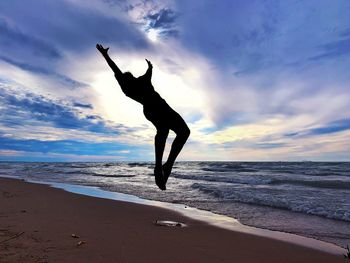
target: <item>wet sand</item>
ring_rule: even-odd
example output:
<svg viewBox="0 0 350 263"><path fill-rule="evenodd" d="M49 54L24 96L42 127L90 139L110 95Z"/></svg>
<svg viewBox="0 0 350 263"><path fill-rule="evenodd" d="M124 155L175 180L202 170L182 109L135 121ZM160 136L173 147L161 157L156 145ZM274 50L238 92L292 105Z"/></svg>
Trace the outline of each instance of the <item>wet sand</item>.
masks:
<svg viewBox="0 0 350 263"><path fill-rule="evenodd" d="M35 184L13 179L0 178L0 262L157 262L319 262L344 262L342 255L335 255L285 242L263 237L222 229L191 219L167 209L130 203L85 196L71 193L45 185ZM188 225L187 227L174 227L158 226L154 224L154 220L169 220L182 222Z"/></svg>

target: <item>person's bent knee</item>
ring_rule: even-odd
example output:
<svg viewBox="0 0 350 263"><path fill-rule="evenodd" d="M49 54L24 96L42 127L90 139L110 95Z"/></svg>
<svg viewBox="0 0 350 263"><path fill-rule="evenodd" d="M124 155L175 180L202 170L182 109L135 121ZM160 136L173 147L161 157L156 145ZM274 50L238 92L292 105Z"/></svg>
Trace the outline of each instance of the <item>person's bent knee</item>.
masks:
<svg viewBox="0 0 350 263"><path fill-rule="evenodd" d="M181 136L180 137L185 139L186 141L190 135L190 130L187 126L185 127L181 130L182 131L178 133L177 136Z"/></svg>
<svg viewBox="0 0 350 263"><path fill-rule="evenodd" d="M184 132L185 132L186 139L187 138L189 137L191 132L189 128L187 126Z"/></svg>

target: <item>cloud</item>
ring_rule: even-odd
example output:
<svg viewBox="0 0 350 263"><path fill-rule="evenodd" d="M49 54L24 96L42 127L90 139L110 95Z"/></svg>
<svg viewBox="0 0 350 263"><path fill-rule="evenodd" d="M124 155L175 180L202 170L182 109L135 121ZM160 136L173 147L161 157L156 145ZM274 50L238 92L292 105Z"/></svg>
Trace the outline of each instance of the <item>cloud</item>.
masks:
<svg viewBox="0 0 350 263"><path fill-rule="evenodd" d="M300 134L303 134L307 136L312 135L319 135L330 134L345 131L350 129L350 119L341 119L343 120L339 120L333 121L321 127L315 128L308 130Z"/></svg>
<svg viewBox="0 0 350 263"><path fill-rule="evenodd" d="M89 143L92 148L95 143L138 145L139 149L146 147L153 154L154 127L142 117L142 106L131 101L122 94L111 72L94 47L97 41L110 46L111 55L122 70L128 69L136 75L142 75L146 68L144 58L150 59L154 65L153 84L162 97L187 120L192 131L188 146L182 156L191 159L271 159L299 159L313 155L320 159L343 155L350 147L345 141L350 114L348 84L350 80L349 70L349 1L341 0L336 3L315 1L264 1L224 0L219 3L209 0L195 1L91 0L26 1L14 0L10 2L0 1L0 86L0 134L20 146L16 149L4 149L4 154L20 152L25 143L43 150L45 141L58 141L50 145L52 153L70 155L59 150L59 144L67 148L69 142L77 148L83 147L82 155L92 155L92 149L73 142ZM95 145L97 150L107 154L107 146ZM111 152L122 153L130 150L110 148ZM130 151L131 158L136 154Z"/></svg>
<svg viewBox="0 0 350 263"><path fill-rule="evenodd" d="M74 129L80 129L98 133L109 133L118 134L118 130L117 127L108 127L104 121L97 117L91 115L86 117L77 115L79 113L73 110L75 109L65 102L54 101L50 99L27 92L14 95L0 88L0 92L1 104L3 108L0 121L4 125L15 125L20 126L27 122L34 120L49 123L59 128ZM78 103L79 106L83 105L88 109L87 105Z"/></svg>
<svg viewBox="0 0 350 263"><path fill-rule="evenodd" d="M28 50L34 55L39 56L43 56L49 59L58 59L62 57L61 52L55 47L51 44L46 41L31 35L23 33L20 29L10 26L5 19L0 17L0 29L1 39L0 43L1 51L6 53L10 52L11 53L15 53L12 51L16 50L19 51Z"/></svg>
<svg viewBox="0 0 350 263"><path fill-rule="evenodd" d="M350 37L346 39L339 40L323 45L322 48L325 52L319 55L310 58L310 60L318 61L324 59L329 59L333 58L333 59L337 58L341 56L345 56L350 55Z"/></svg>
<svg viewBox="0 0 350 263"><path fill-rule="evenodd" d="M163 29L167 29L173 26L176 20L177 16L177 15L173 10L169 9L163 9L153 14L149 14L144 18L148 20L149 20L149 25L150 27L158 29L158 28Z"/></svg>
<svg viewBox="0 0 350 263"><path fill-rule="evenodd" d="M44 68L25 63L12 60L12 59L0 55L0 60L17 67L23 70L33 73L45 75L56 79L56 80L60 82L64 85L69 87L70 88L74 88L87 87L88 85L84 83L74 80L69 77Z"/></svg>
<svg viewBox="0 0 350 263"><path fill-rule="evenodd" d="M97 142L103 143L126 144L142 146L152 144L154 134L148 132L149 127L124 125L117 122L108 120L99 115L91 104L81 101L76 98L55 99L28 91L25 87L21 87L12 82L0 82L0 133L6 137L18 140L24 139L29 140L56 141L72 140L88 143L86 144Z"/></svg>
<svg viewBox="0 0 350 263"><path fill-rule="evenodd" d="M158 10L155 12L151 12L144 17L145 20L147 24L146 26L148 31L150 29L155 29L160 31L160 33L164 36L178 36L179 33L175 26L176 26L175 23L177 19L178 15L174 10L163 8L165 9Z"/></svg>
<svg viewBox="0 0 350 263"><path fill-rule="evenodd" d="M254 2L248 1L226 1L217 5L211 1L202 1L200 5L187 1L178 1L176 7L180 15L177 22L180 26L181 34L179 40L188 50L205 56L213 66L210 72L203 72L203 79L214 78L206 92L211 99L207 105L210 109L212 119L219 129L240 123L255 122L268 117L283 115L287 122L290 117L307 114L312 115L319 126L335 118L346 118L348 112L342 103L336 104L334 100L341 100L338 96L342 94L343 100L349 102L349 94L346 90L350 79L346 69L349 65L349 58L346 54L348 45L343 36L349 28L348 14L345 10L350 4L346 1L340 1L335 5L324 2L310 2L306 3L285 1L277 4L273 1ZM308 58L321 55L335 55L318 61L312 61ZM344 55L341 59L336 59L340 53Z"/></svg>
<svg viewBox="0 0 350 263"><path fill-rule="evenodd" d="M143 160L149 151L149 146L139 147L141 146L132 146L123 144L109 143L91 143L68 140L51 141L33 140L21 140L2 137L0 133L0 160L3 161L15 160L20 161L98 161L104 161L108 160L112 161L131 160Z"/></svg>
<svg viewBox="0 0 350 263"><path fill-rule="evenodd" d="M349 23L346 10L350 7L348 1L338 1L336 5L329 2L310 1L306 3L295 1L284 1L277 4L273 1L225 1L219 4L204 0L199 4L189 1L177 1L177 12L182 13L177 22L181 25L181 40L185 46L212 59L216 66L222 69L232 68L240 76L249 75L272 68L280 69L291 63L303 61L298 68L312 64L308 58L318 56L320 52L319 48L328 49L329 54L335 55L346 52L346 42L338 39L348 31Z"/></svg>
<svg viewBox="0 0 350 263"><path fill-rule="evenodd" d="M147 33L148 37L152 40L159 38L163 39L168 39L171 37L175 38L179 36L179 28L177 22L179 14L176 10L174 1L159 1L151 0L147 1L139 0L122 1L116 0L109 0L104 2L108 3L110 7L114 7L118 6L120 11L124 12L129 20L135 25L143 31Z"/></svg>
<svg viewBox="0 0 350 263"><path fill-rule="evenodd" d="M20 49L30 51L34 48L34 52L41 47L46 54L59 54L62 52L49 52L53 42L55 47L51 50L61 50L81 53L89 49L93 49L95 45L99 42L121 48L132 49L144 49L148 47L148 42L145 37L127 21L122 20L116 16L108 16L102 13L97 9L90 8L89 4L76 6L74 2L61 1L45 2L38 0L23 1L15 0L10 3L1 1L0 5L1 15L12 22L16 28L21 31L20 35L12 33L8 33L16 43ZM32 45L29 47L21 44L23 37L20 36L31 36L31 39L44 39L46 44L39 44L42 42L31 40L27 40ZM12 47L7 47L8 51L13 52Z"/></svg>
<svg viewBox="0 0 350 263"><path fill-rule="evenodd" d="M90 104L85 104L77 102L74 102L73 105L75 107L77 107L89 109L93 109L93 106ZM89 116L86 118L93 119L98 119L98 117L96 116Z"/></svg>
<svg viewBox="0 0 350 263"><path fill-rule="evenodd" d="M94 162L99 161L104 162L108 161L112 162L119 161L123 161L127 160L124 155L117 155L119 154L111 155L93 155L71 154L50 153L36 152L14 151L0 150L0 161L13 161L20 162L18 161L29 162L39 162L37 161L46 162L52 162L50 161L59 162L73 162L71 161L80 162Z"/></svg>
<svg viewBox="0 0 350 263"><path fill-rule="evenodd" d="M32 152L36 152L49 153L47 152L66 154L98 155L105 155L112 151L127 151L133 150L137 147L132 146L112 143L89 143L70 140L54 141L28 140L21 140L8 138L4 137L0 137L0 141L1 149L5 150L16 151Z"/></svg>
<svg viewBox="0 0 350 263"><path fill-rule="evenodd" d="M259 143L255 145L255 147L265 149L275 148L279 148L283 147L287 145L286 143Z"/></svg>

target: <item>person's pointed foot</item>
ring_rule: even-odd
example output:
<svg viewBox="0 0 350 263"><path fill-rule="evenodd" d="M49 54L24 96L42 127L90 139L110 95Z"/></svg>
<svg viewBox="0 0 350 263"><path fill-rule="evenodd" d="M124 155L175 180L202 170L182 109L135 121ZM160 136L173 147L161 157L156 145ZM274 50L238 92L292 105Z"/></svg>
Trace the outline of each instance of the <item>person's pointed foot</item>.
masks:
<svg viewBox="0 0 350 263"><path fill-rule="evenodd" d="M156 185L160 188L158 189L164 190L162 191L166 190L166 185L164 179L162 168L156 168L154 169L155 181Z"/></svg>
<svg viewBox="0 0 350 263"><path fill-rule="evenodd" d="M167 164L169 163L164 163L162 167L164 178L164 183L166 184L171 173L173 165Z"/></svg>

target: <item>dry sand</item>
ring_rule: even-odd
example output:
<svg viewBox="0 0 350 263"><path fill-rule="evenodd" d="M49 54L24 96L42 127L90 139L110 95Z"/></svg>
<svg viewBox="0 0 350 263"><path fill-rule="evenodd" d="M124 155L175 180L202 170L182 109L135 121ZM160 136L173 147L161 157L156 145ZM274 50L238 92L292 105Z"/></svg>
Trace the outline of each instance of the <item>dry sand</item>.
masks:
<svg viewBox="0 0 350 263"><path fill-rule="evenodd" d="M35 184L12 179L0 178L0 262L135 262L266 262L313 262L317 263L346 262L342 255L334 255L273 239L236 232L214 227L202 222L193 220L169 210L155 207L78 195L44 185ZM187 223L189 227L173 227L155 226L154 221L158 219L171 220ZM75 239L72 234L80 237Z"/></svg>

